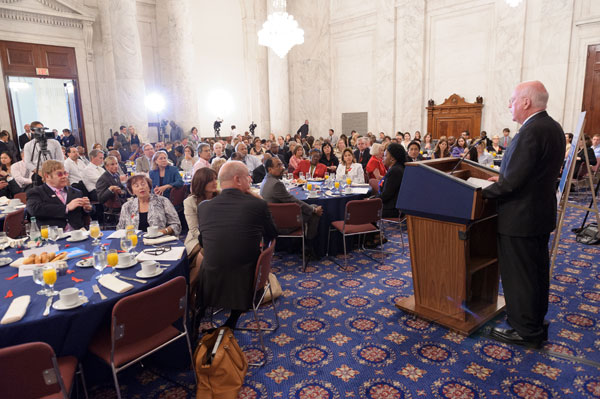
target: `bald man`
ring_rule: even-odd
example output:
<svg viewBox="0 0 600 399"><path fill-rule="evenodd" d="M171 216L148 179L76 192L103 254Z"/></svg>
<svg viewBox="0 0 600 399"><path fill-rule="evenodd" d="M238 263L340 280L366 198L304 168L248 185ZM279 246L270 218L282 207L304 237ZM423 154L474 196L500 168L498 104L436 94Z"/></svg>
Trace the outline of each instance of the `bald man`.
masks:
<svg viewBox="0 0 600 399"><path fill-rule="evenodd" d="M239 161L229 161L222 166L218 176L222 191L218 196L209 201L201 202L198 207L199 233L198 241L205 252L200 273L198 298L202 301L200 318L206 306L229 309L231 313L225 325L233 329L241 313L251 308L254 290L253 283L255 268L260 252L261 239L268 243L277 236L277 230L274 224L266 202L250 194L251 179L246 165Z"/></svg>
<svg viewBox="0 0 600 399"><path fill-rule="evenodd" d="M493 328L492 337L504 342L539 349L548 336L548 323L543 319L548 309L549 277L549 257L548 246L549 236L556 226L556 183L565 154L565 135L560 125L545 112L549 93L540 81L529 81L518 84L511 97L509 106L514 120L522 125L504 154L498 177L490 178L496 182L483 190L483 198L496 199L498 218L497 225L498 233L497 237L499 265L506 304L507 322L510 328Z"/></svg>

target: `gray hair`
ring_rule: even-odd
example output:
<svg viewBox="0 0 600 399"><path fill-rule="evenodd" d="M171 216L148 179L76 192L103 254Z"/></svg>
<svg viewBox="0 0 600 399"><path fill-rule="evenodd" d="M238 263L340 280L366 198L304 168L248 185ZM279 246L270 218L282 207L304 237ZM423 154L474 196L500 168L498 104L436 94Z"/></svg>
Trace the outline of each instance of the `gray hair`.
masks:
<svg viewBox="0 0 600 399"><path fill-rule="evenodd" d="M247 148L245 144L243 142L239 142L235 147L235 152L238 152L238 148L243 145L244 146Z"/></svg>
<svg viewBox="0 0 600 399"><path fill-rule="evenodd" d="M530 99L533 107L536 108L545 109L549 98L549 94L546 89L544 85L539 81L529 81L524 83L520 92L521 97L528 98Z"/></svg>
<svg viewBox="0 0 600 399"><path fill-rule="evenodd" d="M90 159L97 157L99 153L103 153L103 151L96 149L92 149L94 150L90 151L89 156Z"/></svg>
<svg viewBox="0 0 600 399"><path fill-rule="evenodd" d="M204 147L208 147L210 151L210 145L208 143L202 142L204 143L200 143L197 147L197 152L199 155L202 151Z"/></svg>
<svg viewBox="0 0 600 399"><path fill-rule="evenodd" d="M118 163L118 161L116 157L114 156L107 156L104 160L104 166L108 166L106 165L110 162L113 162Z"/></svg>

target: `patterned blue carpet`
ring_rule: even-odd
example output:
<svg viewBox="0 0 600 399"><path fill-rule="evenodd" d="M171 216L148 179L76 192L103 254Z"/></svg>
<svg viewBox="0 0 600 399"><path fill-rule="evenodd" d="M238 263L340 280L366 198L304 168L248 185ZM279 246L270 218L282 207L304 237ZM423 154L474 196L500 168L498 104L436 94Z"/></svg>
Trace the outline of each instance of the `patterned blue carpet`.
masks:
<svg viewBox="0 0 600 399"><path fill-rule="evenodd" d="M399 245L387 243L385 249L396 254L387 257L384 266L357 253L352 253L350 271L342 271L339 266L327 259L312 263L306 273L301 270L299 257L294 254L278 253L272 266L285 292L278 302L281 326L275 333L266 334L267 364L261 368L250 368L239 398L600 398L600 368L496 342L478 334L466 337L450 332L444 328L401 312L394 306L395 300L412 294L412 281L408 254L401 254ZM547 317L551 322L547 350L600 362L600 332L598 315L600 307L600 247L577 244L570 229L582 223L583 211L570 210L564 228L557 265L551 282L550 307ZM170 370L152 358L143 370L139 365L121 374L123 398L194 398L193 377L190 371ZM261 357L257 334L236 331L236 337L251 361ZM90 398L115 398L113 385L108 381L90 388ZM250 313L240 319L240 326L251 323ZM269 308L265 314L272 324L272 313ZM489 325L504 321L502 316Z"/></svg>

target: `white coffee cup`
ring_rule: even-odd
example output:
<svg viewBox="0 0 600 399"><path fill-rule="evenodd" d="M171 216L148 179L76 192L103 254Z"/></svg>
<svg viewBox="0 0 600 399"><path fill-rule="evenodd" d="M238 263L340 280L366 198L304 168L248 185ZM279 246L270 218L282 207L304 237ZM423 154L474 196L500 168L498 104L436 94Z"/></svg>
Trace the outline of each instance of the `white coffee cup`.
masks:
<svg viewBox="0 0 600 399"><path fill-rule="evenodd" d="M145 275L151 275L155 273L157 268L157 262L153 261L145 261L141 263L141 267L142 271Z"/></svg>
<svg viewBox="0 0 600 399"><path fill-rule="evenodd" d="M159 228L156 226L149 226L147 230L147 235L151 237L157 236L159 233Z"/></svg>
<svg viewBox="0 0 600 399"><path fill-rule="evenodd" d="M63 228L57 228L58 236L61 237L63 236L64 232Z"/></svg>
<svg viewBox="0 0 600 399"><path fill-rule="evenodd" d="M134 255L130 253L119 253L118 255L119 261L117 262L121 265L127 265L131 264L132 260L134 259Z"/></svg>
<svg viewBox="0 0 600 399"><path fill-rule="evenodd" d="M71 233L71 238L75 240L79 240L83 238L84 236L84 232L81 230L73 230Z"/></svg>
<svg viewBox="0 0 600 399"><path fill-rule="evenodd" d="M80 290L74 287L69 287L71 288L66 288L60 291L59 294L60 300L65 306L69 306L74 305L79 301L79 296L83 296L85 295L83 290Z"/></svg>

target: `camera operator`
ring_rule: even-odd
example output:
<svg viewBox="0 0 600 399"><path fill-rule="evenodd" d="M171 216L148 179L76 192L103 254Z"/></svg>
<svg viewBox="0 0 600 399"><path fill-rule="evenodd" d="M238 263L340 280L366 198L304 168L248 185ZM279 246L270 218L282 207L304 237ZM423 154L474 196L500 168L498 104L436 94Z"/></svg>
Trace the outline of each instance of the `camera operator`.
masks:
<svg viewBox="0 0 600 399"><path fill-rule="evenodd" d="M33 132L33 139L25 144L24 149L24 155L27 168L27 172L36 172L37 164L43 142L47 144L47 152L41 154L40 163L40 167L47 160L52 159L63 162L64 158L60 143L55 139L47 138L43 129L44 127L42 123L38 121L33 121L30 125Z"/></svg>
<svg viewBox="0 0 600 399"><path fill-rule="evenodd" d="M217 119L213 125L215 136L216 137L220 137L220 130L221 124L223 121L222 119L218 118Z"/></svg>
<svg viewBox="0 0 600 399"><path fill-rule="evenodd" d="M249 130L253 137L254 135L255 137L255 130L257 126L254 122L253 122L253 120L249 126Z"/></svg>

